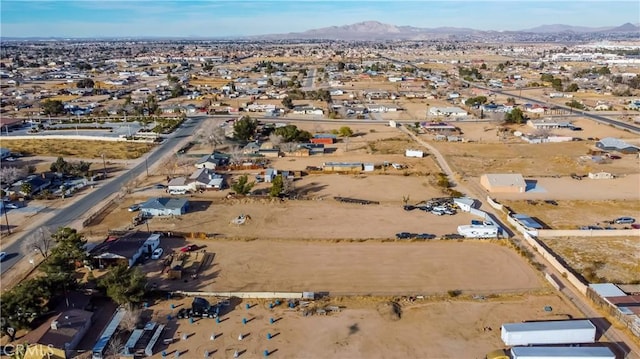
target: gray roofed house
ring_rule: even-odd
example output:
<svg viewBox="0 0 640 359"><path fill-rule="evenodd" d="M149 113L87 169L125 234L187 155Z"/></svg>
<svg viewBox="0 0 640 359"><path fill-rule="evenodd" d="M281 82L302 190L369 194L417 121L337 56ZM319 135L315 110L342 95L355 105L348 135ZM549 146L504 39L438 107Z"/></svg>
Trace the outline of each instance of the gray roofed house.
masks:
<svg viewBox="0 0 640 359"><path fill-rule="evenodd" d="M199 168L203 168L214 169L218 167L227 165L229 162L229 156L218 152L215 152L210 155L206 155L201 158L196 162L195 167Z"/></svg>
<svg viewBox="0 0 640 359"><path fill-rule="evenodd" d="M171 215L178 216L187 212L190 204L186 198L179 198L157 197L155 198L151 198L140 205L140 211L147 216L167 216Z"/></svg>
<svg viewBox="0 0 640 359"><path fill-rule="evenodd" d="M622 153L631 154L640 152L640 147L633 145L627 143L619 139L611 137L607 137L600 140L596 143L596 147L597 147L603 150L610 151L617 151Z"/></svg>
<svg viewBox="0 0 640 359"><path fill-rule="evenodd" d="M217 174L211 170L207 168L201 168L190 175L189 179L197 190L203 188L208 189L222 189L224 186L224 179L221 174Z"/></svg>

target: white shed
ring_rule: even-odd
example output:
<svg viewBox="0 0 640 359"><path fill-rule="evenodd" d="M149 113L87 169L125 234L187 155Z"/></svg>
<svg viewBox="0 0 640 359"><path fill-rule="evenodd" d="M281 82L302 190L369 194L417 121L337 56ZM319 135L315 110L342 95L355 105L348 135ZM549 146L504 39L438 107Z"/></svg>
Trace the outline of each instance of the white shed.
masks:
<svg viewBox="0 0 640 359"><path fill-rule="evenodd" d="M591 179L613 179L614 177L614 175L610 173L606 172L599 172L593 173L591 172L588 174L588 178Z"/></svg>
<svg viewBox="0 0 640 359"><path fill-rule="evenodd" d="M405 152L405 156L407 157L411 157L422 158L424 155L423 151L410 149L407 149Z"/></svg>

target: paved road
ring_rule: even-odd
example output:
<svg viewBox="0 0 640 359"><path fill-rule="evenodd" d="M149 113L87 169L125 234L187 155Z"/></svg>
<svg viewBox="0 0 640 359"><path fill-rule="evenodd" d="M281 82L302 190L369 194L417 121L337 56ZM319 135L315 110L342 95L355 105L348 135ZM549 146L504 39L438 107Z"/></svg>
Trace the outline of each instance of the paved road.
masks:
<svg viewBox="0 0 640 359"><path fill-rule="evenodd" d="M81 199L69 206L58 210L51 218L43 223L42 226L56 228L60 226L65 226L81 217L106 198L119 191L129 180L138 176L146 170L146 164L150 165L160 160L169 152L173 150L175 146L187 136L191 135L194 130L200 123L204 117L190 117L161 145L152 152L147 155L147 161L141 160L139 164L122 175L100 185L94 190ZM22 245L22 241L18 239L2 249L9 254L0 267L0 273L4 273L24 258ZM37 227L23 233L22 238L27 238L34 233L40 227Z"/></svg>
<svg viewBox="0 0 640 359"><path fill-rule="evenodd" d="M308 70L307 75L304 79L302 86L301 86L303 90L312 90L314 89L316 69L312 68Z"/></svg>

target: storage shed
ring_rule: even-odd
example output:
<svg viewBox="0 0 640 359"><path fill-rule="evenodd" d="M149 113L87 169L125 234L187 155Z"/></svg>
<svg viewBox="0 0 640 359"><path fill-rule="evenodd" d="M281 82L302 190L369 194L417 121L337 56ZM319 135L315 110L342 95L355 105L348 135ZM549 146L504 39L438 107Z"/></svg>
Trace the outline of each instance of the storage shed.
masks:
<svg viewBox="0 0 640 359"><path fill-rule="evenodd" d="M590 320L561 320L559 321L546 321L515 323L511 323L503 324L501 330L501 338L507 346L546 345L553 344L570 344L595 343L596 327Z"/></svg>
<svg viewBox="0 0 640 359"><path fill-rule="evenodd" d="M615 359L616 357L614 353L607 347L602 346L598 347L573 347L561 346L551 347L539 346L537 347L515 347L511 348L511 358L514 359L594 359Z"/></svg>
<svg viewBox="0 0 640 359"><path fill-rule="evenodd" d="M480 181L481 185L488 191L492 193L524 193L526 190L526 182L521 174L485 174L481 176Z"/></svg>
<svg viewBox="0 0 640 359"><path fill-rule="evenodd" d="M424 155L423 151L411 149L407 149L405 152L405 156L408 157L422 158Z"/></svg>

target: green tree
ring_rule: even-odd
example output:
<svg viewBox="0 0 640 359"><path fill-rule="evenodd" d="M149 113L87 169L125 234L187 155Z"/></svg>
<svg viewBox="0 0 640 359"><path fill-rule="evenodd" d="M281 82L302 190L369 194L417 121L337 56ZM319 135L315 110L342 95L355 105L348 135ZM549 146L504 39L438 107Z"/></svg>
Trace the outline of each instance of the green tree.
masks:
<svg viewBox="0 0 640 359"><path fill-rule="evenodd" d="M146 277L142 271L138 268L128 268L126 265L122 264L114 268L98 280L98 287L104 290L107 296L111 298L115 303L122 305L139 303L143 301L146 292L145 289L147 282Z"/></svg>
<svg viewBox="0 0 640 359"><path fill-rule="evenodd" d="M506 99L506 103L511 105L515 105L516 101L515 98L511 97L509 97Z"/></svg>
<svg viewBox="0 0 640 359"><path fill-rule="evenodd" d="M23 182L20 188L20 192L24 194L26 196L30 196L32 192L33 188L31 183L27 182Z"/></svg>
<svg viewBox="0 0 640 359"><path fill-rule="evenodd" d="M337 67L339 71L343 71L345 69L346 65L344 62L338 62Z"/></svg>
<svg viewBox="0 0 640 359"><path fill-rule="evenodd" d="M344 137L351 137L353 134L353 132L351 128L347 126L343 126L339 128L338 132L339 136Z"/></svg>
<svg viewBox="0 0 640 359"><path fill-rule="evenodd" d="M575 83L571 83L565 90L567 92L577 92L579 90L579 86Z"/></svg>
<svg viewBox="0 0 640 359"><path fill-rule="evenodd" d="M294 106L292 99L288 96L282 100L282 104L285 108L290 109L292 109Z"/></svg>
<svg viewBox="0 0 640 359"><path fill-rule="evenodd" d="M521 109L517 108L515 108L510 112L505 114L505 121L508 123L513 123L520 124L524 122L525 118L524 114Z"/></svg>
<svg viewBox="0 0 640 359"><path fill-rule="evenodd" d="M551 82L552 84L552 88L557 91L562 91L563 88L562 79L558 78L554 78Z"/></svg>
<svg viewBox="0 0 640 359"><path fill-rule="evenodd" d="M544 74L542 74L540 80L544 82L552 82L554 80L554 76L552 74L546 73Z"/></svg>
<svg viewBox="0 0 640 359"><path fill-rule="evenodd" d="M67 173L69 166L68 162L65 161L63 157L58 157L56 161L55 162L51 164L50 169L52 172L55 172L63 174Z"/></svg>
<svg viewBox="0 0 640 359"><path fill-rule="evenodd" d="M43 272L50 276L72 277L77 265L84 262L87 258L85 247L87 242L82 235L72 228L68 227L59 227L51 236L55 243L55 245L51 250L49 255L42 265Z"/></svg>
<svg viewBox="0 0 640 359"><path fill-rule="evenodd" d="M241 175L236 182L232 184L231 188L233 189L236 194L243 195L247 195L255 185L255 182L248 182L248 176L246 175Z"/></svg>
<svg viewBox="0 0 640 359"><path fill-rule="evenodd" d="M305 142L309 140L312 136L310 132L298 129L295 125L287 125L282 127L275 129L273 133L282 137L283 142Z"/></svg>
<svg viewBox="0 0 640 359"><path fill-rule="evenodd" d="M59 115L64 113L64 105L62 101L56 100L47 100L42 103L42 105L43 111L45 115Z"/></svg>
<svg viewBox="0 0 640 359"><path fill-rule="evenodd" d="M283 192L284 188L284 183L282 175L277 175L272 181L272 185L269 193L271 197L276 197L280 195Z"/></svg>
<svg viewBox="0 0 640 359"><path fill-rule="evenodd" d="M234 138L241 141L248 141L252 139L256 131L258 126L258 122L254 119L249 116L243 116L241 119L235 122L233 127L234 129Z"/></svg>
<svg viewBox="0 0 640 359"><path fill-rule="evenodd" d="M77 88L93 88L95 85L94 81L92 79L88 78L85 78L80 80L76 83Z"/></svg>

